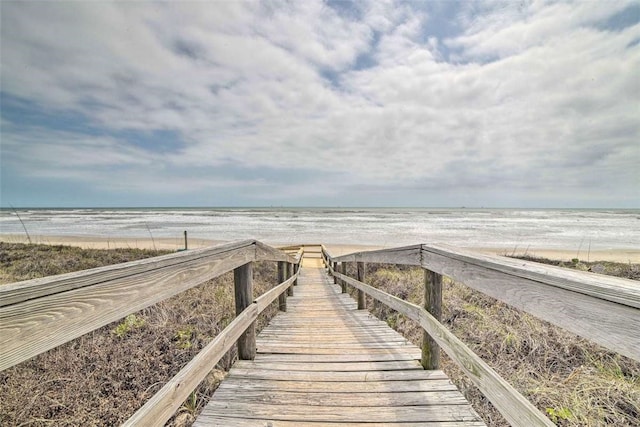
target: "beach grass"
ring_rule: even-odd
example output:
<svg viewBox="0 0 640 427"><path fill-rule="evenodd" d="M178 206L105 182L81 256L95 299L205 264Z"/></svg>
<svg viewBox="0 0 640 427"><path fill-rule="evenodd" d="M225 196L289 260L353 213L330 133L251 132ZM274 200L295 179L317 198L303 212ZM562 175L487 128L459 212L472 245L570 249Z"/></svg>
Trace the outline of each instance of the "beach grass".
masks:
<svg viewBox="0 0 640 427"><path fill-rule="evenodd" d="M229 273L97 330L0 373L0 425L117 425L127 419L156 392L234 318L233 274ZM457 283L444 279L443 323L509 382L555 422L562 426L640 425L640 363L614 353ZM156 256L167 252L132 249L103 250L56 246L0 243L0 284ZM374 264L368 264L367 283L419 305L422 301L423 272L420 268ZM181 426L190 425L235 360L235 349L227 354L194 393L183 404L169 425ZM443 354L443 368L490 426L503 426L508 424L455 364ZM638 279L639 264L566 262L536 260L566 267ZM371 311L416 344L420 344L422 328L395 312L378 304ZM262 262L254 267L255 294L262 294L276 283L275 263ZM278 311L273 304L257 323L260 330Z"/></svg>

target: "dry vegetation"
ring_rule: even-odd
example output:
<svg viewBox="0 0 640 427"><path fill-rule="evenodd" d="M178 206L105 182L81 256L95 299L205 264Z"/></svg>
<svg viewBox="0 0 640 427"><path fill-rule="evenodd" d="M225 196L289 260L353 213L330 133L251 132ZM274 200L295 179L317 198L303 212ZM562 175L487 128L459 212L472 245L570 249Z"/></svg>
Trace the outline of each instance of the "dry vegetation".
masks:
<svg viewBox="0 0 640 427"><path fill-rule="evenodd" d="M227 274L98 330L0 373L0 425L117 425L128 418L207 343L233 319L233 274ZM443 322L501 375L560 426L640 426L640 364L598 346L456 283L445 281ZM138 259L156 255L160 252L134 250L84 250L61 246L27 245L0 243L0 283L4 283ZM422 301L423 273L421 269L379 265L369 265L366 282L416 304ZM189 425L211 394L236 356L231 351L179 410L171 425ZM443 367L490 426L507 425L500 415L455 365L444 355ZM423 332L414 323L393 311L378 305L373 312L418 345ZM572 262L566 266L636 278L640 269L638 265ZM254 270L256 296L275 285L275 263L258 263ZM273 305L261 319L259 329L276 313Z"/></svg>
<svg viewBox="0 0 640 427"><path fill-rule="evenodd" d="M443 289L443 323L504 378L559 426L640 426L640 363L612 352L566 331L513 308L474 290L445 278ZM420 268L381 265L368 265L367 283L416 304L422 304L424 273ZM508 424L458 367L443 352L443 368L473 405L489 426L507 426ZM372 312L419 346L423 330L412 321L378 303ZM605 263L585 264L577 261L564 265L585 270L596 268L599 272L637 278L640 266L631 264ZM374 303L370 299L367 307L372 307Z"/></svg>
<svg viewBox="0 0 640 427"><path fill-rule="evenodd" d="M233 274L229 273L88 334L0 373L0 426L71 426L118 425L128 418L152 396L234 318ZM149 257L161 253L134 249L118 250L85 250L62 246L26 245L0 243L0 276L5 283ZM222 359L218 366L182 406L170 425L189 425L213 392L235 359L235 348ZM277 278L275 264L265 262L254 265L254 291L257 296L274 286ZM259 330L278 310L273 304L259 319Z"/></svg>

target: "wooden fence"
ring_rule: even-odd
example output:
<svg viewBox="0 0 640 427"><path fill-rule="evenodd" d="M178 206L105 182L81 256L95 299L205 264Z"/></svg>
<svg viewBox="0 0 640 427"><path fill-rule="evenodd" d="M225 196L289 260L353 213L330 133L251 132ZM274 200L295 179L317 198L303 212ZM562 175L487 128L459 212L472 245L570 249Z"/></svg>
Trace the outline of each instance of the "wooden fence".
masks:
<svg viewBox="0 0 640 427"><path fill-rule="evenodd" d="M239 242L173 254L73 273L20 282L0 287L0 370L3 370L87 333L230 271L234 270L234 285L236 317L225 329L124 424L127 425L163 425L167 421L230 348L237 342L239 359L248 360L255 358L255 322L259 314L278 297L280 310L286 310L286 296L292 294L299 266L304 250L300 249L295 257L253 240ZM279 284L254 300L252 280L252 261L277 261Z"/></svg>
<svg viewBox="0 0 640 427"><path fill-rule="evenodd" d="M334 258L323 245L322 258L337 283L341 284L343 292L347 292L347 284L358 290L358 308L365 309L365 294L419 323L424 330L422 350L422 363L425 369L436 369L439 365L440 347L451 357L513 426L553 426L547 418L446 328L440 321L442 298L442 276L445 275L483 293L595 342L611 350L640 361L640 286L636 281L565 269L514 259L479 254L445 246L416 245L399 248L355 253ZM379 290L365 283L365 263L381 263L420 266L425 270L424 307L413 304ZM346 276L347 263L355 263L356 278Z"/></svg>

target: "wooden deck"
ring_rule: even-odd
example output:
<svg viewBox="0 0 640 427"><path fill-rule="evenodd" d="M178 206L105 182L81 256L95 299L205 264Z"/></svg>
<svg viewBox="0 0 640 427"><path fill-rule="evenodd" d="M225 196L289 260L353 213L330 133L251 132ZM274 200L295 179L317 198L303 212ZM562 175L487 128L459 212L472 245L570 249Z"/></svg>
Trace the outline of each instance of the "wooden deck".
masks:
<svg viewBox="0 0 640 427"><path fill-rule="evenodd" d="M257 338L257 356L254 361L238 361L193 426L346 426L484 426L482 421L442 371L424 371L419 363L420 349L364 310L357 310L357 303L333 283L323 270L319 259L304 259L294 296L288 298L286 313L279 313Z"/></svg>

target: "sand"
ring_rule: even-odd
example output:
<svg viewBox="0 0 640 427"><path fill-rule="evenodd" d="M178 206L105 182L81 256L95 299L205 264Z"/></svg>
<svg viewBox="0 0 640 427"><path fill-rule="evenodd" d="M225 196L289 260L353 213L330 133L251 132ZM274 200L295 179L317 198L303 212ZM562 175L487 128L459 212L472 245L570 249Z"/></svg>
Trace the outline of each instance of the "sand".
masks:
<svg viewBox="0 0 640 427"><path fill-rule="evenodd" d="M76 246L88 249L111 249L120 247L128 248L177 250L184 248L184 238L135 238L88 236L30 236L33 243ZM569 261L575 257L583 261L606 261L640 263L640 249L622 249L590 251L584 250L577 252L573 250L563 250L543 248L527 248L526 255L557 260ZM345 243L346 244L327 244L326 247L333 256L338 256L361 251L383 249L383 246L361 245ZM494 255L525 255L525 250L515 251L504 248L488 248L464 248L466 249ZM225 243L221 241L188 237L188 247L192 249L199 248ZM0 241L15 243L28 243L25 235L0 234ZM288 246L284 244L280 245L276 242L264 242L277 246Z"/></svg>

